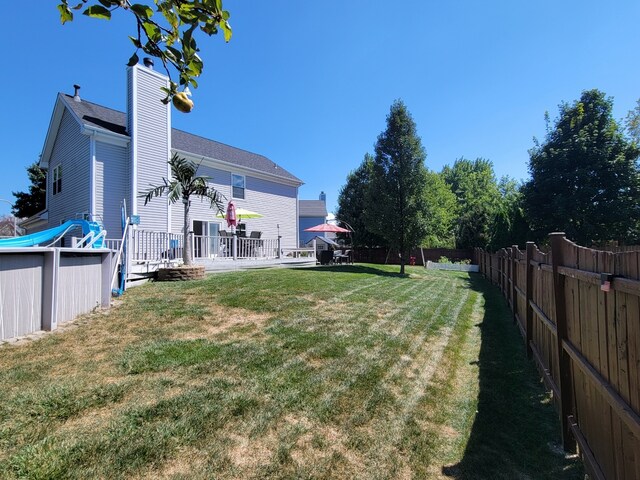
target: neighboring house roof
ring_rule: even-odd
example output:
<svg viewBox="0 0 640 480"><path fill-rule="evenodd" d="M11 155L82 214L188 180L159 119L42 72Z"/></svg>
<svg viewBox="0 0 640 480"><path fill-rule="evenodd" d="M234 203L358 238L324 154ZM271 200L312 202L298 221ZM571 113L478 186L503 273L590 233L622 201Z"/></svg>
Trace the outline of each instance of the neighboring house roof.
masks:
<svg viewBox="0 0 640 480"><path fill-rule="evenodd" d="M48 211L49 210L45 209L27 218L20 219L18 223L19 227L26 229L30 229L45 225L47 224L48 218Z"/></svg>
<svg viewBox="0 0 640 480"><path fill-rule="evenodd" d="M171 143L172 149L179 150L197 156L202 156L234 165L254 170L285 179L302 183L302 181L263 155L254 153L172 128L172 134ZM71 95L59 94L66 104L82 122L86 126L105 130L119 135L130 136L126 130L127 120L125 113L95 104L84 99L80 102L74 101Z"/></svg>
<svg viewBox="0 0 640 480"><path fill-rule="evenodd" d="M327 215L326 205L324 201L320 200L299 200L299 217L321 217L324 219Z"/></svg>
<svg viewBox="0 0 640 480"><path fill-rule="evenodd" d="M305 245L310 245L312 244L314 239L319 242L323 242L327 244L338 248L339 244L333 240L327 237L317 235L309 239L306 243L305 241Z"/></svg>

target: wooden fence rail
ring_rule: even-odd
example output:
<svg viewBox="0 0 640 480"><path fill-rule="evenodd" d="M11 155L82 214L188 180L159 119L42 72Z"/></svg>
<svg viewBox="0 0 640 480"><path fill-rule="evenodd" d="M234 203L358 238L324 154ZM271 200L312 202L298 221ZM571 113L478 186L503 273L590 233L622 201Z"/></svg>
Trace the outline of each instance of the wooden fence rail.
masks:
<svg viewBox="0 0 640 480"><path fill-rule="evenodd" d="M572 451L577 444L591 478L625 480L640 479L640 252L638 248L620 249L616 252L583 248L566 239L564 233L554 233L550 235L551 251L546 253L539 250L534 243L528 241L525 252L515 246L492 253L477 248L473 254L482 274L501 289L513 313L513 317L525 340L528 355L534 359L548 388L553 392L554 403L560 415L564 448Z"/></svg>

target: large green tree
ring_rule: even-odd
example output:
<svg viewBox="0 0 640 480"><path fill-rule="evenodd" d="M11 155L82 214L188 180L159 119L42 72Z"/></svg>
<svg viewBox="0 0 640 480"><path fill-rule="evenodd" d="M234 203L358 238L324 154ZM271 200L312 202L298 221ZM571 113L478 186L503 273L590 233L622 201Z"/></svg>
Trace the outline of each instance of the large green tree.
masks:
<svg viewBox="0 0 640 480"><path fill-rule="evenodd" d="M21 218L29 217L45 209L46 205L46 172L38 166L38 162L35 162L27 167L27 172L30 183L27 192L19 191L12 193L16 200L13 205L12 212L14 216Z"/></svg>
<svg viewBox="0 0 640 480"><path fill-rule="evenodd" d="M359 247L373 247L381 245L385 243L380 236L370 231L365 218L365 211L367 207L367 189L369 188L374 159L371 155L367 153L359 167L348 174L346 183L341 189L338 196L338 206L337 217L338 221L344 222L353 229L352 236L353 245Z"/></svg>
<svg viewBox="0 0 640 480"><path fill-rule="evenodd" d="M493 233L492 225L499 203L500 195L492 163L488 160L480 158L472 161L464 158L460 158L454 162L453 166L445 166L441 173L443 178L457 198L458 208L458 215L455 228L456 246L459 248L488 247Z"/></svg>
<svg viewBox="0 0 640 480"><path fill-rule="evenodd" d="M637 144L640 144L640 98L633 109L629 111L626 117L626 126L627 132L632 141L633 141Z"/></svg>
<svg viewBox="0 0 640 480"><path fill-rule="evenodd" d="M457 199L444 180L441 175L435 172L428 171L426 176L424 196L425 195L427 231L426 236L421 243L421 246L432 248L451 248L455 247L455 230L458 211Z"/></svg>
<svg viewBox="0 0 640 480"><path fill-rule="evenodd" d="M168 162L171 170L171 180L163 179L163 184L152 187L146 191L140 193L139 197L144 198L145 205L154 198L166 195L171 205L181 200L184 207L184 217L183 230L184 234L183 255L183 263L188 266L193 264L193 258L192 245L188 235L190 227L190 205L191 197L196 196L208 199L212 208L222 212L223 208L222 200L223 196L209 184L210 177L197 175L198 165L175 154Z"/></svg>
<svg viewBox="0 0 640 480"><path fill-rule="evenodd" d="M580 99L570 104L564 103L560 105L558 118L542 143L537 142L530 152L529 170L531 178L523 188L525 209L537 241L553 231L565 231L568 237L583 245L591 245L608 241L632 242L638 239L638 220L640 212L640 178L637 161L639 153L638 147L626 139L621 128L612 116L613 100L597 89L582 92Z"/></svg>
<svg viewBox="0 0 640 480"><path fill-rule="evenodd" d="M523 208L523 196L521 190L521 186L513 179L507 176L503 176L498 183L498 189L500 194L491 224L491 233L488 246L490 250L496 250L514 245L520 245L523 249L525 244L529 239L529 229Z"/></svg>
<svg viewBox="0 0 640 480"><path fill-rule="evenodd" d="M379 135L375 147L375 154L367 198L366 221L371 230L385 240L388 247L398 249L400 254L400 274L405 272L406 255L409 249L418 245L425 238L427 231L426 214L427 210L424 191L426 183L427 172L424 164L426 154L416 130L416 125L403 102L397 99L392 106L386 120L387 125L386 130Z"/></svg>
<svg viewBox="0 0 640 480"><path fill-rule="evenodd" d="M171 79L175 70L178 76L178 83L171 81L166 93L165 104L177 94L184 95L182 92L178 93L179 86L197 88L197 78L202 72L204 65L198 54L197 34L202 33L210 36L222 31L226 41L230 40L232 32L228 20L230 16L229 12L223 9L222 0L160 0L133 2L129 0L60 0L58 6L61 22L65 23L73 20L76 11L93 18L108 20L117 12L130 15L135 21L136 28L134 34L129 37L133 45L134 51L127 64L133 65L138 62L138 54L141 50L145 54L159 59Z"/></svg>

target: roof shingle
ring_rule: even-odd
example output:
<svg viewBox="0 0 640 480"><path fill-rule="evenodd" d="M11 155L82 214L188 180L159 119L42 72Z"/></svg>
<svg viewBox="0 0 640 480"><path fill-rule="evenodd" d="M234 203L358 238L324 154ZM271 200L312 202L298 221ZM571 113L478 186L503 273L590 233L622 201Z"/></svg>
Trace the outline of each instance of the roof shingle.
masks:
<svg viewBox="0 0 640 480"><path fill-rule="evenodd" d="M171 147L197 156L202 156L275 176L302 184L302 181L263 155L254 153L172 128ZM72 95L62 94L67 104L82 121L85 125L123 135L129 136L125 126L127 122L125 113L105 107L83 100L79 102L74 101Z"/></svg>

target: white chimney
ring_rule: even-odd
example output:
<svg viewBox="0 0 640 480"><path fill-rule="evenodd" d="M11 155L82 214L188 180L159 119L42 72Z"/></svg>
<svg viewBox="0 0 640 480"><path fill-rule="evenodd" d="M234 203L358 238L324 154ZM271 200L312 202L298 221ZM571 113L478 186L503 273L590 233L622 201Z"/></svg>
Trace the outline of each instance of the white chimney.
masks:
<svg viewBox="0 0 640 480"><path fill-rule="evenodd" d="M130 145L131 177L131 214L140 215L140 228L168 232L171 223L167 201L160 198L156 199L145 206L143 198L139 198L140 193L149 189L149 185L161 185L163 178L169 178L169 168L167 163L170 157L171 141L171 128L170 105L162 103L162 99L166 96L161 87L169 88L169 78L147 66L137 65L128 68L127 79L127 130L131 138Z"/></svg>

